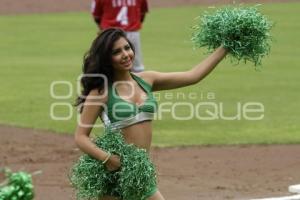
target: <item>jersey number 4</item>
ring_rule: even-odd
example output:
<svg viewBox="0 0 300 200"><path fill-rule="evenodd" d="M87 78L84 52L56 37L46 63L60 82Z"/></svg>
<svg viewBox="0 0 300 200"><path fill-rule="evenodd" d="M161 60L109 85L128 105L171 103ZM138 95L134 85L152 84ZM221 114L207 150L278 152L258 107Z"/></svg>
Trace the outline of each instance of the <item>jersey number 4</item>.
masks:
<svg viewBox="0 0 300 200"><path fill-rule="evenodd" d="M116 21L120 23L122 25L128 25L128 8L127 6L123 6L119 12L116 18Z"/></svg>

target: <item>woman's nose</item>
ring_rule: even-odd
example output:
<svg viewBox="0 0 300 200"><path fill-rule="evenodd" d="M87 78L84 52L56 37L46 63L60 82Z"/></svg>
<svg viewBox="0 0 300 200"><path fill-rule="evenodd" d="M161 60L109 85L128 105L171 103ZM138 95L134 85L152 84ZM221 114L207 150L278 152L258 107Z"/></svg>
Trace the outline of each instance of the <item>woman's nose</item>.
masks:
<svg viewBox="0 0 300 200"><path fill-rule="evenodd" d="M128 52L125 50L123 50L122 55L123 58L127 58L128 56Z"/></svg>

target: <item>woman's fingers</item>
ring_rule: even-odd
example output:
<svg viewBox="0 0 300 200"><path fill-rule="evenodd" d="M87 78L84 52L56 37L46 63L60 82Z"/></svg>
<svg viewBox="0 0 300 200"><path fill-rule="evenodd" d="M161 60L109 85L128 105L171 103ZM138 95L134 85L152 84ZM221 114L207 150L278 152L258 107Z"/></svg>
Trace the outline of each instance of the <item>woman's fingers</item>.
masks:
<svg viewBox="0 0 300 200"><path fill-rule="evenodd" d="M121 166L120 159L120 157L116 155L112 155L110 159L108 161L106 165L107 169L110 171L114 171L118 170Z"/></svg>

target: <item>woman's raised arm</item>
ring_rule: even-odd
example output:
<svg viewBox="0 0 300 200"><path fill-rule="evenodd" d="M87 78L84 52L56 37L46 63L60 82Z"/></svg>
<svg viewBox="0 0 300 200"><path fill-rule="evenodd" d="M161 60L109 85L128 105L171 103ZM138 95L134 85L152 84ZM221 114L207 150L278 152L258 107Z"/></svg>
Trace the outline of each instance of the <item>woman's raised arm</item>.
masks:
<svg viewBox="0 0 300 200"><path fill-rule="evenodd" d="M148 71L140 73L143 78L149 82L152 83L153 89L153 91L173 89L182 87L198 83L200 81L209 74L226 55L227 54L227 50L223 47L219 47L210 55L207 58L190 70L183 72L170 72L164 73L152 71Z"/></svg>

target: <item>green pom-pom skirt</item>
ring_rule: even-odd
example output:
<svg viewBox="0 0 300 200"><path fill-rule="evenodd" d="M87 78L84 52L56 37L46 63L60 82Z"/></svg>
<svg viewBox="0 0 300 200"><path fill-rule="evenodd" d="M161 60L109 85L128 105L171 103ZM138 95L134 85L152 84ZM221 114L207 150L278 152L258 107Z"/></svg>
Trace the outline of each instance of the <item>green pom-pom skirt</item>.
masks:
<svg viewBox="0 0 300 200"><path fill-rule="evenodd" d="M72 186L76 189L77 199L99 199L99 198L107 195L117 197L123 200L141 200L146 199L154 194L157 190L156 176L155 167L151 161L146 150L139 148L132 144L127 144L119 130L114 130L107 128L102 136L95 138L94 143L100 148L106 151L120 156L121 160L121 168L117 171L112 172L108 171L101 161L97 160L86 154L83 154L76 162L71 169L70 174L70 179Z"/></svg>

